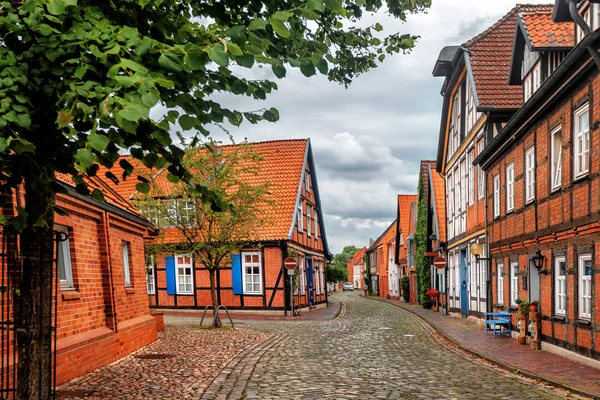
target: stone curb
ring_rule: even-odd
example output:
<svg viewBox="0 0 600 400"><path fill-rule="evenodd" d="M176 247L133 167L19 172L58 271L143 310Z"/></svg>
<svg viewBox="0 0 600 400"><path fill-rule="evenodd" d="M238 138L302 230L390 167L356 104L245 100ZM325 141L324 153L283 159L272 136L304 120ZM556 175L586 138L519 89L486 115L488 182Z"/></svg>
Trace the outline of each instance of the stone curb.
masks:
<svg viewBox="0 0 600 400"><path fill-rule="evenodd" d="M600 396L585 391L577 388L541 377L533 373L521 370L519 366L510 365L486 355L476 352L465 347L458 342L447 335L433 323L429 321L417 313L409 309L382 299L368 296L366 298L391 305L415 315L433 329L437 334L453 344L462 351L487 361L511 373L517 369L518 374L528 378L537 380L558 388L564 389L579 395L587 397L591 399L600 400Z"/></svg>

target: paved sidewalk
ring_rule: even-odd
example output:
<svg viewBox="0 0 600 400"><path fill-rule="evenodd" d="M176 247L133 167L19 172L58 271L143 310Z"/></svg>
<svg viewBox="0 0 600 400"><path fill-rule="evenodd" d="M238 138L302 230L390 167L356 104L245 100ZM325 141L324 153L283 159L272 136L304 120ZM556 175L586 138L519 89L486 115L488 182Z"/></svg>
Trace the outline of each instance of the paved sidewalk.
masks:
<svg viewBox="0 0 600 400"><path fill-rule="evenodd" d="M389 303L413 313L420 317L432 326L439 333L464 350L512 371L517 371L528 377L541 380L579 394L596 399L600 399L600 370L582 364L548 352L531 350L528 346L517 344L515 340L504 336L498 336L494 338L492 333L486 334L484 328L466 320L443 315L440 313L425 309L418 305L408 304L402 301L377 298L372 299Z"/></svg>

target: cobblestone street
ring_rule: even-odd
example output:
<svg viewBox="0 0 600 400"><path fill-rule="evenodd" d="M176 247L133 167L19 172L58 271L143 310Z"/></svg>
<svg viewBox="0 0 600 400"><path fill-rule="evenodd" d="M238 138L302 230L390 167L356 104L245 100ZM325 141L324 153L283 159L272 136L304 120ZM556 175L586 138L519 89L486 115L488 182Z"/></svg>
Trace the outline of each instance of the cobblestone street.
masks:
<svg viewBox="0 0 600 400"><path fill-rule="evenodd" d="M456 350L413 315L390 305L365 299L354 292L335 296L345 304L337 319L326 322L283 322L275 325L256 321L246 321L244 325L276 332L284 336L264 352L259 361L256 357L245 361L224 380L210 387L204 398L293 399L351 398L372 399L433 399L480 399L484 398L521 399L564 398L568 393L520 377L489 366Z"/></svg>
<svg viewBox="0 0 600 400"><path fill-rule="evenodd" d="M491 366L456 349L413 314L386 303L366 299L353 292L334 295L343 304L338 317L326 321L298 319L294 321L250 320L236 321L236 330L225 329L217 331L192 327L199 320L188 317L170 317L167 329L159 341L120 361L62 386L59 398L84 398L86 391L94 399L242 399L356 399L544 399L578 397ZM168 354L167 359L143 359L145 355ZM331 316L331 310L318 310L314 315L324 312Z"/></svg>

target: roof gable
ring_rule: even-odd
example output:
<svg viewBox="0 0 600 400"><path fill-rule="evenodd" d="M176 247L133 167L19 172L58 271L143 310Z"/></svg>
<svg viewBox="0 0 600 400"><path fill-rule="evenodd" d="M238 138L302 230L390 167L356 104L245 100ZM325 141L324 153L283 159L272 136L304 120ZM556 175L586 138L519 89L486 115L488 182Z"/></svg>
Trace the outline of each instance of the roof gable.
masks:
<svg viewBox="0 0 600 400"><path fill-rule="evenodd" d="M412 194L408 195L402 194L398 196L399 220L399 232L402 233L404 240L410 235L411 213L411 204L418 201L418 194Z"/></svg>
<svg viewBox="0 0 600 400"><path fill-rule="evenodd" d="M393 239L394 236L396 231L396 224L397 220L394 220L391 224L378 238L378 239L373 242L368 249L367 252L371 252L376 249L381 245L386 244Z"/></svg>
<svg viewBox="0 0 600 400"><path fill-rule="evenodd" d="M430 166L429 169L429 175L432 201L431 202L434 212L434 231L437 235L439 242L447 242L447 229L446 206L445 202L446 198L445 181L441 175Z"/></svg>
<svg viewBox="0 0 600 400"><path fill-rule="evenodd" d="M308 139L294 139L251 143L247 144L248 148L261 155L261 159L258 163L258 175L247 176L248 184L270 182L270 198L274 203L262 208L263 218L269 222L257 227L256 238L261 241L280 240L288 240L290 232L294 224L299 190L302 184L302 180L306 161L312 162L312 158L306 153L310 151L310 143ZM167 170L151 170L147 168L138 160L130 156L122 156L134 166L135 173L126 180L116 185L111 181L105 178L105 183L126 199L131 200L136 193L135 186L138 182L137 175L152 177L153 183L157 185L163 193L168 194L172 185L167 179ZM316 199L320 203L317 181L313 164L312 166L313 181ZM320 224L324 248L328 252L323 219ZM122 176L123 170L117 163L111 171L117 176ZM229 149L239 148L241 145L225 145L218 147L225 152ZM100 175L104 175L105 168Z"/></svg>

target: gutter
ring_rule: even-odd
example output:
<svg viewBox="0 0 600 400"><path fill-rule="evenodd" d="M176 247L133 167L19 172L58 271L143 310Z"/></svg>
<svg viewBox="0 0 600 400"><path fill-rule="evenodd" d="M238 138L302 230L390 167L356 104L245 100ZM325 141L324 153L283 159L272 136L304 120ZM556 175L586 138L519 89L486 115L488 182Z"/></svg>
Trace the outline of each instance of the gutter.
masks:
<svg viewBox="0 0 600 400"><path fill-rule="evenodd" d="M491 162L495 159L494 155L499 153L505 149L516 137L515 130L528 128L528 124L522 124L523 120L528 117L533 117L532 113L537 105L541 102L548 99L549 95L556 86L557 82L566 74L573 71L576 63L579 59L600 36L600 31L596 31L587 36L570 52L559 66L532 96L514 115L508 122L498 135L490 142L473 162L473 165L480 165L485 171L490 166Z"/></svg>
<svg viewBox="0 0 600 400"><path fill-rule="evenodd" d="M589 36L591 32L590 26L587 23L578 12L578 6L577 4L579 0L566 0L569 4L569 11L571 16L576 24L583 30L585 35ZM590 43L587 48L595 62L600 69L600 56L595 48L593 48ZM591 13L591 6L590 11Z"/></svg>

